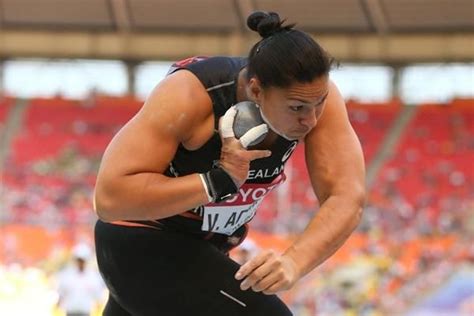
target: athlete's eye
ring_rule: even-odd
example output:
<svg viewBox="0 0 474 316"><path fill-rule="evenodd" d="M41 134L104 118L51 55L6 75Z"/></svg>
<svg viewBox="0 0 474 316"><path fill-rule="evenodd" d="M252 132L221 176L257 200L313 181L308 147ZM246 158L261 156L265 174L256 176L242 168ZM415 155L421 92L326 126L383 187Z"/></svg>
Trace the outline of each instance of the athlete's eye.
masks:
<svg viewBox="0 0 474 316"><path fill-rule="evenodd" d="M290 106L290 109L295 112L301 111L303 108L303 106L301 105L297 106Z"/></svg>

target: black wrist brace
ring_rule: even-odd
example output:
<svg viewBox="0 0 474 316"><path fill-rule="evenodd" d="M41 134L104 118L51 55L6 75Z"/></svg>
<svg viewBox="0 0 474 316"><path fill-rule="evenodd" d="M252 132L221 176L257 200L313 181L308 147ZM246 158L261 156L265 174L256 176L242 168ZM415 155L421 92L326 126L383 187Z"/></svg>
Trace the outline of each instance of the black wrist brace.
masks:
<svg viewBox="0 0 474 316"><path fill-rule="evenodd" d="M238 193L238 188L235 183L231 176L223 169L221 167L217 167L203 174L204 178L208 191L212 198L214 202L218 203L223 201L230 197L234 194Z"/></svg>

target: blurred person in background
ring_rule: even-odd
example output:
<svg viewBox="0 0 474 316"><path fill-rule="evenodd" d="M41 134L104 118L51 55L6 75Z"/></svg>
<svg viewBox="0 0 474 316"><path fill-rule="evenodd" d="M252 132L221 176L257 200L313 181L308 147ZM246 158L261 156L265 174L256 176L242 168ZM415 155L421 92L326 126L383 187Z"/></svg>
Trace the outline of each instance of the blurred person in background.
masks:
<svg viewBox="0 0 474 316"><path fill-rule="evenodd" d="M88 266L88 262L92 257L92 251L88 245L82 243L77 245L73 248L72 255L72 262L64 269L57 274L57 289L59 297L58 304L61 310L65 312L67 316L89 316L99 305L103 303L104 297L105 287L98 271Z"/></svg>
<svg viewBox="0 0 474 316"><path fill-rule="evenodd" d="M192 58L175 64L167 77L156 87L139 112L114 138L105 152L98 175L94 200L95 209L100 219L94 228L99 269L110 291L104 315L162 315L185 316L192 315L287 316L293 314L275 294L292 288L297 281L327 259L342 245L359 223L365 198L364 162L360 143L349 121L344 101L336 86L328 77L334 61L308 34L284 24L277 13L255 12L246 20L249 27L263 37L251 50L248 58L230 57ZM299 142L304 142L308 172L321 206L304 231L283 254L264 249L241 266L228 257L228 252L245 239L250 221L264 196L285 180L284 165ZM265 123L238 139L234 138L233 124L236 113L234 105L243 101L251 101L257 104ZM246 148L249 144L263 134L262 126L269 130L265 140L254 148Z"/></svg>

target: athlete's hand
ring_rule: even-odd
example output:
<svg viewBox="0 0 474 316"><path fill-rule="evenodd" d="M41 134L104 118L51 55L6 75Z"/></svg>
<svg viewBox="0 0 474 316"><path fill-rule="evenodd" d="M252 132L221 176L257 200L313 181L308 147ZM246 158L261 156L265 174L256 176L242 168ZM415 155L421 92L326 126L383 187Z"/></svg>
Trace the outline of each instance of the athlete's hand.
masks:
<svg viewBox="0 0 474 316"><path fill-rule="evenodd" d="M262 158L269 157L272 153L268 150L246 150L246 146L268 131L268 127L264 124L252 128L239 139L236 139L234 134L233 127L235 116L237 112L235 107L231 107L219 121L219 131L222 141L222 145L220 159L220 166L231 176L238 187L239 187L246 181L251 161Z"/></svg>
<svg viewBox="0 0 474 316"><path fill-rule="evenodd" d="M299 278L299 274L297 270L297 266L293 259L287 255L282 255L270 250L265 250L244 264L237 272L235 276L236 280L243 280L241 283L241 289L246 290L250 288L256 292L262 292L267 295L274 294L278 292L290 289L296 282Z"/></svg>

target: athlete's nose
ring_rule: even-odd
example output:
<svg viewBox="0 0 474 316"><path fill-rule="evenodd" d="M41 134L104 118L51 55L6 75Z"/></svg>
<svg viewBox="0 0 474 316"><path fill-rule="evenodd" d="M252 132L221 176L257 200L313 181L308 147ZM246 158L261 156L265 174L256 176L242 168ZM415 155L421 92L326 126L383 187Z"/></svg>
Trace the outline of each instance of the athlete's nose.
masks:
<svg viewBox="0 0 474 316"><path fill-rule="evenodd" d="M317 118L316 111L311 111L301 117L300 116L299 122L302 126L303 125L309 129L312 129L317 123Z"/></svg>

